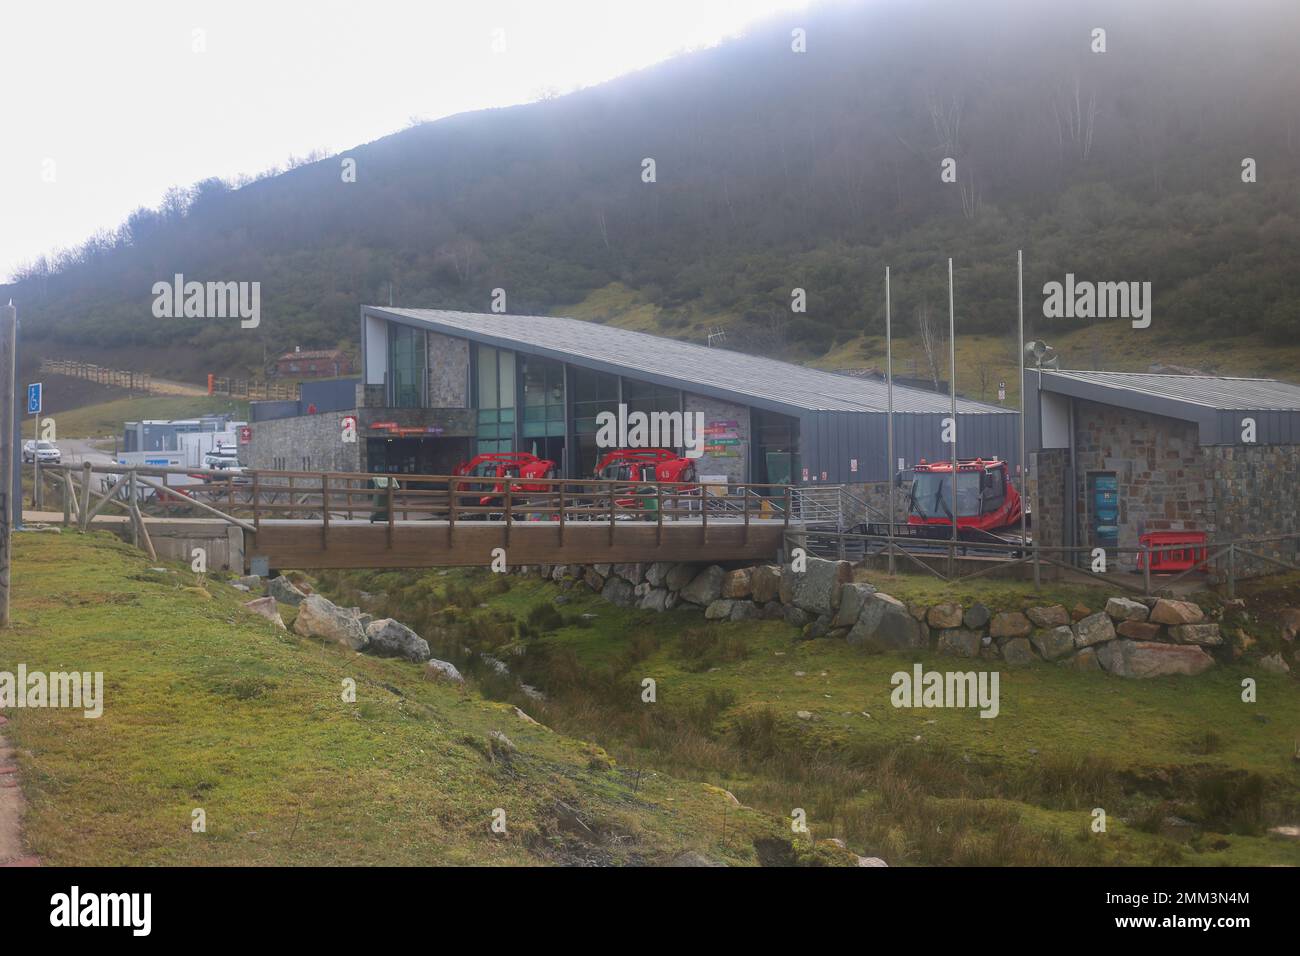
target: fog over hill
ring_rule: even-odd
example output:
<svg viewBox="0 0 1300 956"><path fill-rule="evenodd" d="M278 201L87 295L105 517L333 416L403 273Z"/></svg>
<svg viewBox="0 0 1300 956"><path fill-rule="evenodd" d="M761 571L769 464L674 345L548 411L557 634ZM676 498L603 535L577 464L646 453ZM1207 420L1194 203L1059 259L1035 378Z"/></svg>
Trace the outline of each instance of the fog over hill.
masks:
<svg viewBox="0 0 1300 956"><path fill-rule="evenodd" d="M504 288L511 313L555 312L617 282L654 307L662 334L695 335L701 323L727 325L732 346L799 357L813 357L883 322L882 266L893 267L896 315L946 307L946 257L955 259L958 321L962 331L1004 332L1015 318L1015 249L1025 248L1027 307L1041 311L1041 286L1051 280L1150 281L1154 297L1151 335L1180 341L1233 335L1289 343L1300 333L1300 70L1295 53L1300 7L1290 0L1045 3L1028 0L879 0L829 5L770 21L744 37L569 96L432 122L242 186L211 180L171 191L160 209L139 209L116 232L29 265L0 295L18 304L26 332L46 355L131 353L135 365L162 374L255 372L282 349L354 343L359 303L389 301L402 306L489 310L493 289ZM153 284L181 273L188 279L261 282L261 324L242 330L236 320L157 319L151 312ZM807 289L807 313L790 313L791 289ZM955 160L956 183L941 181L944 159ZM794 29L806 31L806 53L792 50ZM1245 159L1255 160L1256 182L1242 182ZM1105 30L1105 52L1092 52L1097 28ZM341 175L347 159L355 160L355 183ZM654 160L654 182L644 182L645 159Z"/></svg>

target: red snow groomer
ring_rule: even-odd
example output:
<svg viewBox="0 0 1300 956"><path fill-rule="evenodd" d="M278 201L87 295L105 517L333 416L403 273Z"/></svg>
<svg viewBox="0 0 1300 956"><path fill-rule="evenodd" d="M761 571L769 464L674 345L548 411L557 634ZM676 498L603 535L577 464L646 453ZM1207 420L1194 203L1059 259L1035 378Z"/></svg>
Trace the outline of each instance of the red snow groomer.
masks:
<svg viewBox="0 0 1300 956"><path fill-rule="evenodd" d="M503 505L507 484L512 495L517 494L541 493L551 490L551 485L537 480L554 478L557 468L556 462L527 453L498 453L482 453L456 467L454 476L486 480L456 482L456 491L479 493L479 497L459 498L462 506L498 507Z"/></svg>
<svg viewBox="0 0 1300 956"><path fill-rule="evenodd" d="M1014 526L1020 521L1022 505L1020 494L1008 479L1007 463L998 459L958 459L956 490L956 518L958 529L971 529L984 532L994 532ZM908 494L909 512L908 525L939 525L950 529L953 522L952 498L953 486L951 461L928 462L923 458L913 469L914 478Z"/></svg>
<svg viewBox="0 0 1300 956"><path fill-rule="evenodd" d="M674 487L664 490L669 494L692 494L697 490L695 464L692 459L681 457L666 449L619 449L608 452L598 462L595 469L595 478L608 481L673 483ZM628 488L624 496L616 498L616 506L621 509L656 510L658 498L652 489L640 488Z"/></svg>

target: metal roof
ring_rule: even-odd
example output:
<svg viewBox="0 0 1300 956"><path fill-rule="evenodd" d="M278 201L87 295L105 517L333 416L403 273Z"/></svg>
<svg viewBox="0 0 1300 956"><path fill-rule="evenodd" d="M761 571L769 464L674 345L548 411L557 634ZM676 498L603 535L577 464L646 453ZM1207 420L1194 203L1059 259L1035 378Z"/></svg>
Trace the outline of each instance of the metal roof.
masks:
<svg viewBox="0 0 1300 956"><path fill-rule="evenodd" d="M730 397L761 407L821 411L882 412L887 411L887 383L837 374L780 361L565 317L469 313L456 311L365 306L363 313L425 327L492 345L550 357L578 365L712 395ZM948 395L894 385L894 411L901 413L944 413L951 410ZM1016 414L1016 410L958 397L957 410L963 414Z"/></svg>
<svg viewBox="0 0 1300 956"><path fill-rule="evenodd" d="M1281 382L1277 380L1201 375L1162 374L1072 370L1042 370L1044 388L1051 388L1053 380L1068 380L1090 384L1108 389L1130 391L1210 409L1225 410L1241 410L1300 411L1300 386Z"/></svg>

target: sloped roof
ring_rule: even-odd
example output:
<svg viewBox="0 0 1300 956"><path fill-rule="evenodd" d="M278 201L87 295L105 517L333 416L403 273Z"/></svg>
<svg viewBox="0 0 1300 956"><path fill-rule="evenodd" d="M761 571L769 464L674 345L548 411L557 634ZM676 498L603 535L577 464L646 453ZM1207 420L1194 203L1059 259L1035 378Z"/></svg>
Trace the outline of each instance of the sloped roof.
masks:
<svg viewBox="0 0 1300 956"><path fill-rule="evenodd" d="M1211 409L1223 410L1276 411L1300 411L1300 386L1269 379L1218 376L1071 370L1042 370L1045 385L1055 380L1067 380L1089 384L1118 392L1130 391Z"/></svg>
<svg viewBox="0 0 1300 956"><path fill-rule="evenodd" d="M827 372L790 363L565 317L469 313L456 311L365 306L365 313L489 344L557 359L582 366L707 394L722 395L762 407L814 411L883 412L887 410L887 383ZM894 385L894 411L901 413L944 413L951 410L948 395ZM1015 414L1015 410L958 397L959 414Z"/></svg>

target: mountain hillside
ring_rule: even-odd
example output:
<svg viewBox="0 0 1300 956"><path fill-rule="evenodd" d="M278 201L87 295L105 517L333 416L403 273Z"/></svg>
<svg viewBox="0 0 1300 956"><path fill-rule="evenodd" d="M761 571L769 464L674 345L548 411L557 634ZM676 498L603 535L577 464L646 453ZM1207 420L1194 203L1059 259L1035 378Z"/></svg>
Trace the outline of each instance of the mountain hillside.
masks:
<svg viewBox="0 0 1300 956"><path fill-rule="evenodd" d="M1153 326L1131 337L1143 349L1240 337L1256 345L1288 343L1300 328L1300 75L1295 46L1300 9L1290 0L1043 3L1027 1L879 0L822 6L765 23L743 38L565 97L426 123L340 154L237 186L214 179L170 191L160 209L138 209L117 231L29 265L0 295L12 298L43 355L85 355L170 376L260 373L282 349L355 344L359 303L489 310L493 289L504 288L511 313L565 312L698 340L713 325L729 328L728 345L799 359L821 359L883 330L883 267L893 267L895 315L903 335L913 334L919 317L946 320L946 258L954 257L958 326L965 333L1004 334L1015 328L1015 249L1026 250L1026 313L1043 333L1042 283L1065 279L1152 282ZM180 272L188 279L261 282L261 324L242 330L237 320L157 319L151 314L152 286ZM806 289L807 312L790 311L794 288ZM806 53L791 51L793 29L806 30ZM1105 29L1106 52L1091 52L1093 29ZM955 159L956 182L940 181L943 160ZM1241 181L1245 158L1256 163L1257 182ZM343 182L343 160L356 160L356 182ZM1061 319L1060 334L1076 332L1086 321ZM655 160L655 182L642 181L646 158Z"/></svg>

